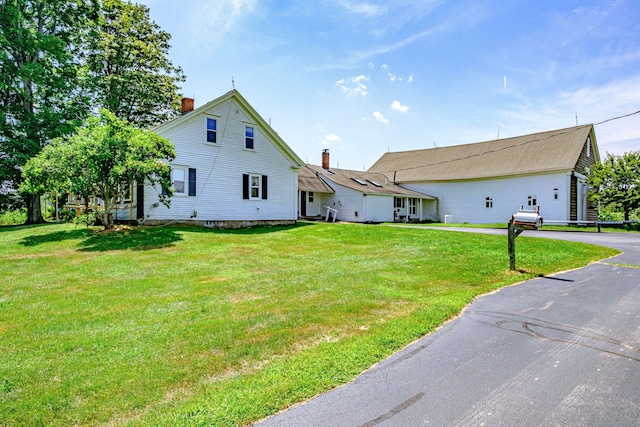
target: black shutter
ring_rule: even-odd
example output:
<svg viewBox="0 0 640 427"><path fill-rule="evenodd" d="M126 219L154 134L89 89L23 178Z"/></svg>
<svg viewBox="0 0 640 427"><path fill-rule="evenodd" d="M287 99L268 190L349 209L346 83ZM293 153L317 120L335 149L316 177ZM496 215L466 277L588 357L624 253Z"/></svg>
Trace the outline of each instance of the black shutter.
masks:
<svg viewBox="0 0 640 427"><path fill-rule="evenodd" d="M188 195L191 196L196 196L196 169L192 168L188 168Z"/></svg>
<svg viewBox="0 0 640 427"><path fill-rule="evenodd" d="M243 199L249 199L249 175L247 174L243 174Z"/></svg>
<svg viewBox="0 0 640 427"><path fill-rule="evenodd" d="M262 199L267 199L267 177L266 175L262 175Z"/></svg>

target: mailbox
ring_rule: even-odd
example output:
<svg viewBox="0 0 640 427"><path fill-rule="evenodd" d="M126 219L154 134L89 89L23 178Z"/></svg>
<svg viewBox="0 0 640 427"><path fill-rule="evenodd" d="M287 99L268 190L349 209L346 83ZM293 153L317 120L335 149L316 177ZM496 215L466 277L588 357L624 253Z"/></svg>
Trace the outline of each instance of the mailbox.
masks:
<svg viewBox="0 0 640 427"><path fill-rule="evenodd" d="M543 220L539 213L539 207L536 208L536 210L524 210L522 206L521 206L519 211L513 215L511 220L512 224L518 227L525 229L532 229L534 230L542 226Z"/></svg>

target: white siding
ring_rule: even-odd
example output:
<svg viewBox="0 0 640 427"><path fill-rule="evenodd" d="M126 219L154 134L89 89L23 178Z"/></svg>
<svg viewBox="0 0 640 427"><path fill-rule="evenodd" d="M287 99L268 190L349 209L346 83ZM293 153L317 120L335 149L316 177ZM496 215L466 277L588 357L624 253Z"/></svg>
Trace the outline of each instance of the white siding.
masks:
<svg viewBox="0 0 640 427"><path fill-rule="evenodd" d="M553 174L468 181L416 183L403 183L404 187L429 194L438 198L438 216L440 221L444 221L445 215L452 215L452 223L506 223L522 204L527 210L527 198L531 195L536 196L541 215L544 220L569 220L568 206L570 194L566 172ZM493 208L485 208L486 197L492 197ZM554 188L558 188L558 199L554 198Z"/></svg>
<svg viewBox="0 0 640 427"><path fill-rule="evenodd" d="M371 222L389 222L393 221L393 213L394 209L393 205L394 199L392 196L384 195L373 195L369 194L363 198L365 203L364 221Z"/></svg>
<svg viewBox="0 0 640 427"><path fill-rule="evenodd" d="M175 195L172 199L170 208L158 204L159 188L145 186L145 215L148 219L157 220L238 221L297 220L297 171L292 167L293 163L267 136L259 124L252 121L248 114L234 100L228 100L210 111L194 113L180 124L164 131L161 127L158 132L161 136L168 137L175 146L177 155L172 164L196 169L196 196ZM243 200L243 174L252 174L268 175L268 200ZM217 144L206 143L205 132L206 116L217 118ZM245 149L245 125L254 127L254 150ZM193 218L194 211L198 215Z"/></svg>

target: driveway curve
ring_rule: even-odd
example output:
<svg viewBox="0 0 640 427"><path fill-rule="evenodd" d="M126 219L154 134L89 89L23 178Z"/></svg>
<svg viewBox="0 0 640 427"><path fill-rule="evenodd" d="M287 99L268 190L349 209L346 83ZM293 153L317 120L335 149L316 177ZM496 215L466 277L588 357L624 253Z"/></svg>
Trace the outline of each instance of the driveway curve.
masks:
<svg viewBox="0 0 640 427"><path fill-rule="evenodd" d="M368 370L351 382L258 423L261 427L278 426L633 426L640 425L640 267L640 236L636 234L532 231L525 231L522 235L578 241L613 247L624 251L621 255L575 270L532 280L478 298L460 316L437 331L415 342ZM507 230L447 229L453 231L505 234Z"/></svg>

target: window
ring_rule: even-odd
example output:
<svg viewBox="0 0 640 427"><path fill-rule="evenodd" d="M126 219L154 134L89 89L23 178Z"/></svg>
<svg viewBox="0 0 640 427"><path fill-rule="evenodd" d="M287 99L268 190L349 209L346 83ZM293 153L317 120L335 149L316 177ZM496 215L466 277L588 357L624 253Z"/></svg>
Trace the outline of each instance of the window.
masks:
<svg viewBox="0 0 640 427"><path fill-rule="evenodd" d="M210 143L217 143L217 120L212 118L206 118L206 141Z"/></svg>
<svg viewBox="0 0 640 427"><path fill-rule="evenodd" d="M254 148L254 128L252 127L246 126L245 129L245 148L253 150Z"/></svg>
<svg viewBox="0 0 640 427"><path fill-rule="evenodd" d="M368 184L362 180L358 178L352 177L351 178L351 179L361 185L367 186L366 185Z"/></svg>
<svg viewBox="0 0 640 427"><path fill-rule="evenodd" d="M173 191L174 195L181 195L196 196L196 169L192 168L178 167L173 167L171 173ZM163 187L162 192L163 196L167 194Z"/></svg>
<svg viewBox="0 0 640 427"><path fill-rule="evenodd" d="M417 213L417 198L410 198L409 201L409 215L416 215Z"/></svg>
<svg viewBox="0 0 640 427"><path fill-rule="evenodd" d="M254 174L243 174L243 199L252 200L256 200L260 199L267 200L267 186L268 181L266 175Z"/></svg>
<svg viewBox="0 0 640 427"><path fill-rule="evenodd" d="M492 208L493 206L493 202L491 197L486 197L485 202L485 207L488 208Z"/></svg>
<svg viewBox="0 0 640 427"><path fill-rule="evenodd" d="M172 171L173 188L174 194L179 195L185 195L185 169L181 168L173 168Z"/></svg>
<svg viewBox="0 0 640 427"><path fill-rule="evenodd" d="M394 206L397 208L404 208L405 206L405 199L396 197L395 199L394 197Z"/></svg>
<svg viewBox="0 0 640 427"><path fill-rule="evenodd" d="M554 188L553 193L554 191L554 199L557 200L558 200L559 196L558 188Z"/></svg>
<svg viewBox="0 0 640 427"><path fill-rule="evenodd" d="M367 179L368 182L377 187L382 187L382 185L376 181L369 179Z"/></svg>
<svg viewBox="0 0 640 427"><path fill-rule="evenodd" d="M308 201L309 203L313 203L314 201L314 193L312 192L308 192Z"/></svg>
<svg viewBox="0 0 640 427"><path fill-rule="evenodd" d="M529 195L527 201L527 205L533 207L537 206L537 199L535 195Z"/></svg>

